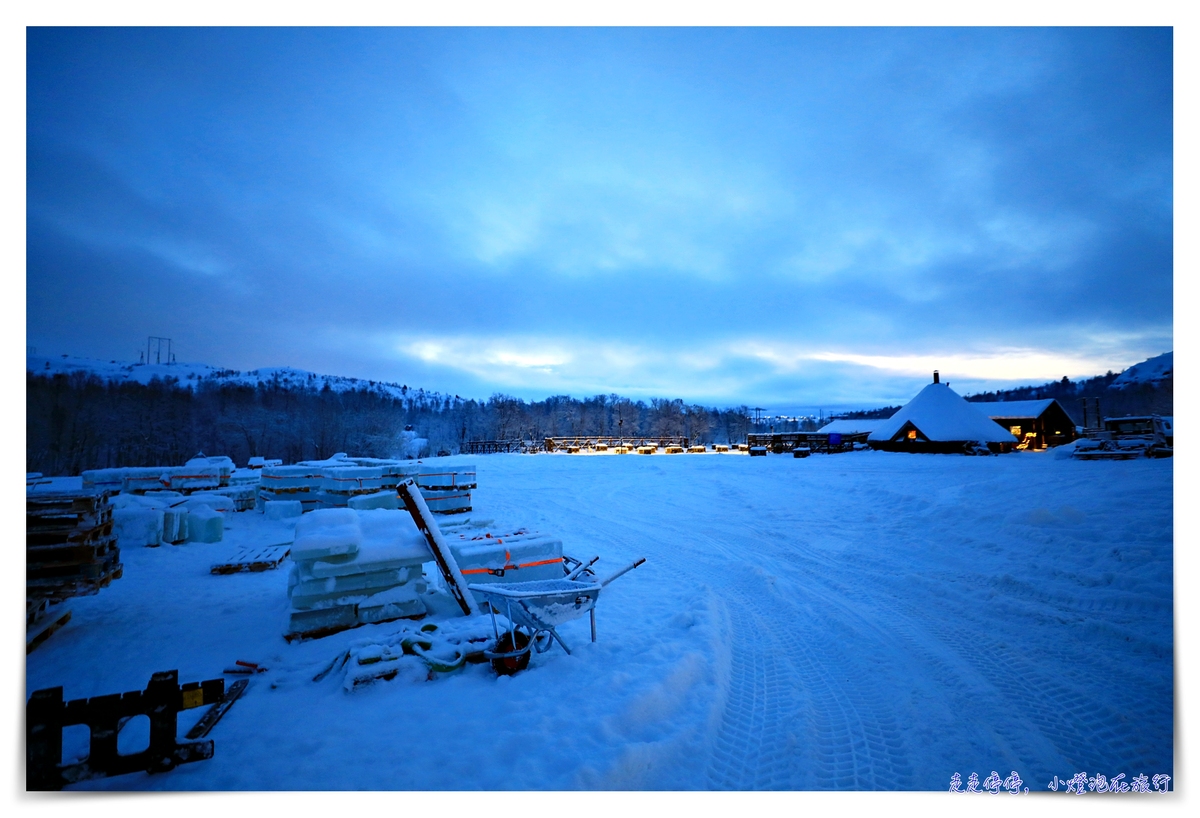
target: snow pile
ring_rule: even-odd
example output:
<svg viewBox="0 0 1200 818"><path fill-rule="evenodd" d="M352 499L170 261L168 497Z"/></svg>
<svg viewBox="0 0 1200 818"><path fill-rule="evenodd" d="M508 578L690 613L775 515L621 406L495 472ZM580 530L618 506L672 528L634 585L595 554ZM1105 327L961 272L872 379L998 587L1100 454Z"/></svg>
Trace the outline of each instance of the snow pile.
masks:
<svg viewBox="0 0 1200 818"><path fill-rule="evenodd" d="M288 635L300 635L425 614L425 607L419 596L427 590L422 566L432 558L424 537L416 528L407 512L383 509L360 511L348 508L314 510L298 522L291 554L294 564L288 580L288 596L292 606L288 626Z"/></svg>
<svg viewBox="0 0 1200 818"><path fill-rule="evenodd" d="M979 404L970 404L944 383L931 383L889 419L881 423L867 440L881 442L892 440L908 422L929 440L937 442L974 441L985 443L1017 443L1016 438L977 408Z"/></svg>
<svg viewBox="0 0 1200 818"><path fill-rule="evenodd" d="M1157 385L1164 380L1173 377L1173 352L1168 352L1135 365L1121 373L1110 385L1110 389L1124 389L1134 385L1148 383Z"/></svg>

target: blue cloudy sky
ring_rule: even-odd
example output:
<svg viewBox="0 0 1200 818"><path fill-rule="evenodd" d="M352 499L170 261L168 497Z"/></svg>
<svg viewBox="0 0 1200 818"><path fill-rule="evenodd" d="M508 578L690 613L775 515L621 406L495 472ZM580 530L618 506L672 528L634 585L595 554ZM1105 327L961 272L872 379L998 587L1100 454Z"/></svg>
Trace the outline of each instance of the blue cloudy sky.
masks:
<svg viewBox="0 0 1200 818"><path fill-rule="evenodd" d="M170 336L179 359L243 369L277 365L398 382L469 396L621 393L633 397L667 396L718 405L875 405L905 401L936 367L960 392L1117 370L1173 348L1172 32L1168 29L34 29L27 36L27 342L41 352L135 360L148 335Z"/></svg>

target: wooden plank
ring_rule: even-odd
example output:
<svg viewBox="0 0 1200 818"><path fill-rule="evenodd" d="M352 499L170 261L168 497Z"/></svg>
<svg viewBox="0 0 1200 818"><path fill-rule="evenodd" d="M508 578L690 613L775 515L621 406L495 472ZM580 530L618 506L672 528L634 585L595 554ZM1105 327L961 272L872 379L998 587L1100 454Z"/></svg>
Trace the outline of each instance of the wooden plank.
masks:
<svg viewBox="0 0 1200 818"><path fill-rule="evenodd" d="M193 740L205 737L248 687L249 682L244 678L233 683L225 692L221 699L211 707L193 727L186 734L186 739Z"/></svg>
<svg viewBox="0 0 1200 818"><path fill-rule="evenodd" d="M426 538L437 565L454 597L465 615L471 616L477 613L473 597L467 590L465 581L450 548L445 542L431 513L414 480L410 478L398 483L398 492L417 527Z"/></svg>

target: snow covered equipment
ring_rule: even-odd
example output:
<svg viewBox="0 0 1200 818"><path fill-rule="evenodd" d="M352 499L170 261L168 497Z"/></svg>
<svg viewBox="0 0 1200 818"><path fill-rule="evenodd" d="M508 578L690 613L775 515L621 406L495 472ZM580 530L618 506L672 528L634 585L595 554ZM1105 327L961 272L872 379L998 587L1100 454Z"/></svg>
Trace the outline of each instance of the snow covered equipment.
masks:
<svg viewBox="0 0 1200 818"><path fill-rule="evenodd" d="M398 492L414 522L426 539L435 561L451 593L466 616L473 616L478 612L453 554L442 535L414 479L410 478L398 483Z"/></svg>
<svg viewBox="0 0 1200 818"><path fill-rule="evenodd" d="M225 697L224 679L179 684L177 670L154 673L145 691L135 691L64 702L62 686L34 691L26 707L27 789L33 791L58 790L74 782L141 771L156 773L169 771L177 765L212 758L214 751L213 741L177 742L177 717L179 711L216 703ZM121 719L145 714L149 719L149 745L141 752L122 754L118 751L118 736ZM63 728L73 725L86 725L90 732L89 752L82 761L63 764Z"/></svg>
<svg viewBox="0 0 1200 818"><path fill-rule="evenodd" d="M1173 434L1168 420L1156 415L1104 418L1102 429L1088 432L1087 437L1078 441L1072 455L1075 460L1095 460L1132 459L1143 457L1161 458L1173 456Z"/></svg>
<svg viewBox="0 0 1200 818"><path fill-rule="evenodd" d="M596 641L595 607L602 588L629 571L645 563L642 557L601 581L564 578L560 579L498 584L471 584L469 589L487 602L496 639L496 649L483 652L499 675L512 675L528 666L531 651L547 652L555 640L569 656L571 651L556 630L559 625L588 614L591 620L592 641ZM510 627L502 635L496 619L497 611L504 613ZM594 561L576 567L572 575L579 576Z"/></svg>

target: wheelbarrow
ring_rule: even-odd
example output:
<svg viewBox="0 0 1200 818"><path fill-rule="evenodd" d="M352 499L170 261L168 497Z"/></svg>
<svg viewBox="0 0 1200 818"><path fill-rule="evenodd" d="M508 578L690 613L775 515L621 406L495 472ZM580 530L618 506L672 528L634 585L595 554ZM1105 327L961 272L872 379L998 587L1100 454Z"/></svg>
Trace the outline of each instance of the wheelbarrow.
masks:
<svg viewBox="0 0 1200 818"><path fill-rule="evenodd" d="M493 668L499 675L512 675L528 666L532 652L545 653L556 641L568 655L572 652L556 630L559 625L588 614L591 620L591 638L596 642L595 606L602 588L622 575L644 563L642 557L601 581L578 579L592 563L583 564L569 575L561 579L489 584L472 584L468 586L478 599L487 604L491 616L496 642L494 649L484 651L484 656L490 660ZM510 624L502 633L496 618L497 612L503 613Z"/></svg>

